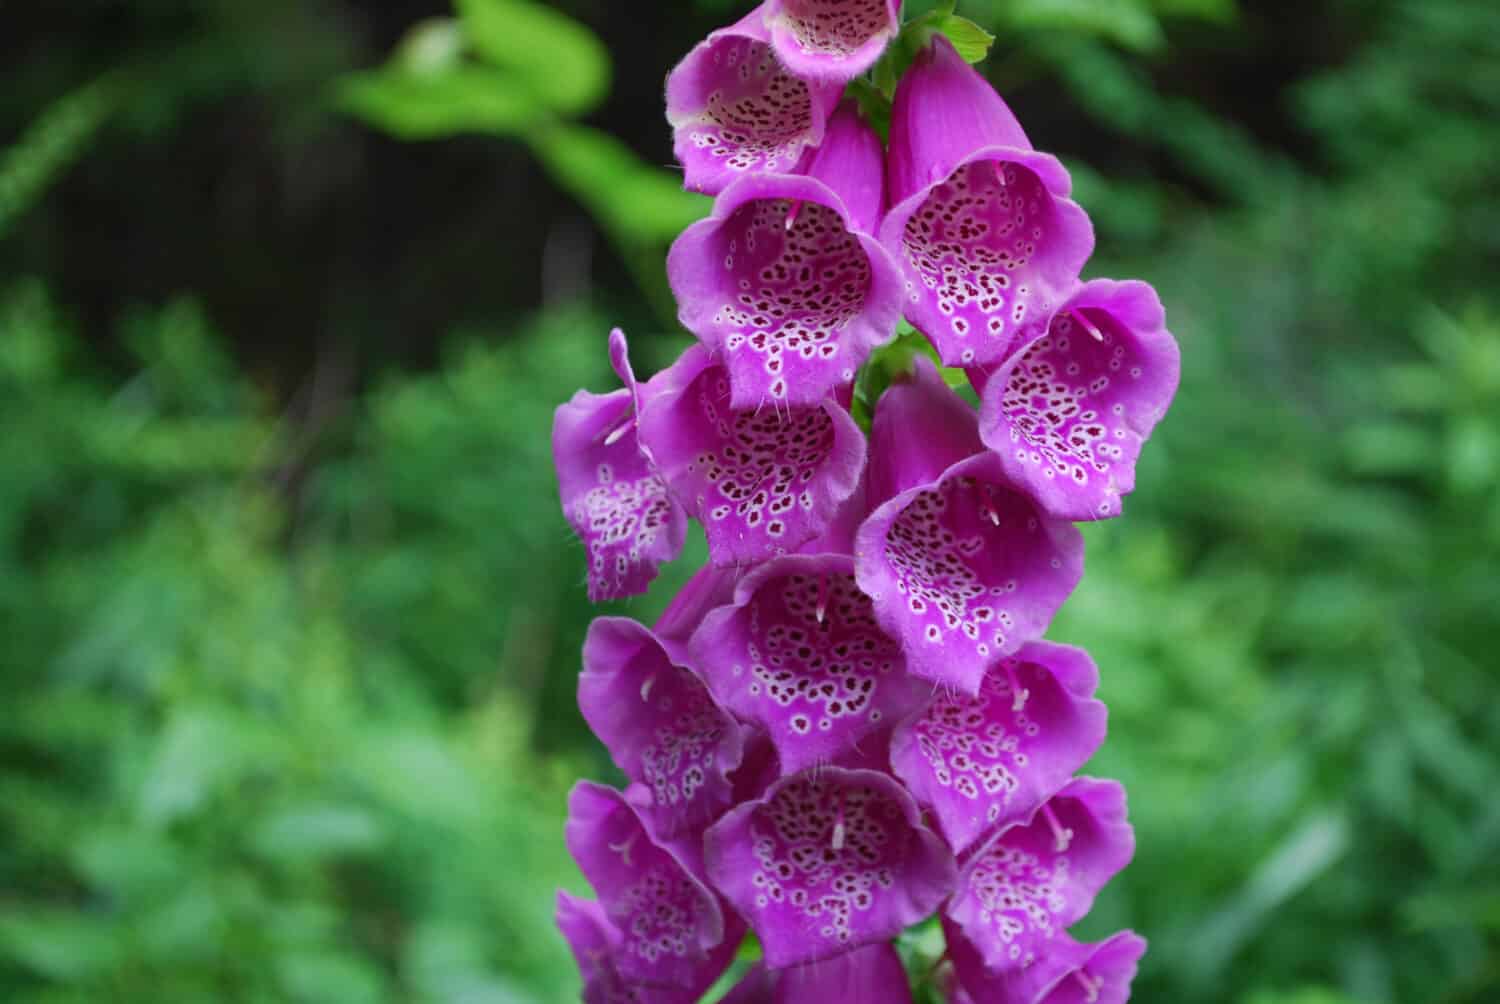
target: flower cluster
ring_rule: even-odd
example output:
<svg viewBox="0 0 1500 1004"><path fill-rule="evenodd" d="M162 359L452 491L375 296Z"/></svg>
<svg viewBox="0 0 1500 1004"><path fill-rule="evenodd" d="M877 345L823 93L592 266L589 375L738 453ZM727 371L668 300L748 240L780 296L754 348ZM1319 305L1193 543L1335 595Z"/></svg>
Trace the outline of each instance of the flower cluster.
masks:
<svg viewBox="0 0 1500 1004"><path fill-rule="evenodd" d="M682 321L698 341L665 371L639 382L619 330L608 349L623 388L602 396L582 391L557 411L553 442L565 515L585 544L592 600L638 594L682 546L689 517L703 523L711 557L652 628L620 616L596 619L586 639L578 695L582 713L631 784L623 791L581 782L571 794L566 839L598 901L559 895L558 922L580 961L587 1002L694 1002L724 973L749 928L764 954L724 1001L911 1000L893 936L938 912L948 948L942 971L951 1002L1045 1004L1123 1003L1146 943L1129 931L1089 945L1066 933L1134 852L1122 786L1076 774L1106 736L1096 667L1085 651L1041 639L1084 569L1076 522L1118 515L1141 447L1176 390L1179 358L1154 292L1144 283L1079 279L1094 237L1058 160L1033 148L1005 103L938 32L921 38L891 100L888 142L842 94L902 30L897 0L768 0L743 20L706 38L668 77L667 111L688 188L716 195L712 214L680 235L667 262ZM868 436L849 412L857 373L874 351L893 340L902 317L929 340L944 370L919 354L875 403ZM951 385L967 376L978 410Z"/></svg>

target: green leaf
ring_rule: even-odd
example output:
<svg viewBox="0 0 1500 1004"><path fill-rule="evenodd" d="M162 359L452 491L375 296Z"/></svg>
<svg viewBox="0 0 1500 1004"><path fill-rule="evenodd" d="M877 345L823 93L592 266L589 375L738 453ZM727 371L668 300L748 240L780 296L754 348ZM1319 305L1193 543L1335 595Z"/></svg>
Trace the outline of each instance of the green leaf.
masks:
<svg viewBox="0 0 1500 1004"><path fill-rule="evenodd" d="M566 116L578 116L592 110L607 94L610 76L610 54L596 36L576 21L541 4L511 0L457 0L464 32L474 52L487 62L514 75L524 88L553 111Z"/></svg>
<svg viewBox="0 0 1500 1004"><path fill-rule="evenodd" d="M338 107L397 137L409 140L440 138L463 132L513 136L535 124L541 114L530 95L504 74L483 67L459 66L436 72L419 72L396 65L379 70L348 75L338 82L334 96Z"/></svg>
<svg viewBox="0 0 1500 1004"><path fill-rule="evenodd" d="M939 18L936 28L951 41L959 55L971 64L980 62L985 59L996 37L971 20L957 15L950 14Z"/></svg>
<svg viewBox="0 0 1500 1004"><path fill-rule="evenodd" d="M709 198L683 191L678 174L646 164L621 142L608 134L584 126L557 125L532 138L532 147L557 182L584 204L617 238L627 242L664 243L676 237L689 224L703 217L711 206Z"/></svg>

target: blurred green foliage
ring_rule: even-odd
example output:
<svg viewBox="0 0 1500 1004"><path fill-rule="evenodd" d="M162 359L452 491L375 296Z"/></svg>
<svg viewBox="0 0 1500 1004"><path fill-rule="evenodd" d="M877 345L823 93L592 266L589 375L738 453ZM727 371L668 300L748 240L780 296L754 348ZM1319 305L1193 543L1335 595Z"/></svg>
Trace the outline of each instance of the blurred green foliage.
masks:
<svg viewBox="0 0 1500 1004"><path fill-rule="evenodd" d="M564 792L576 776L614 777L571 706L577 651L587 620L580 553L557 511L547 437L552 408L578 388L613 384L601 350L610 321L588 302L468 324L453 333L431 371L383 371L347 399L316 377L289 403L246 374L193 297L165 298L112 319L116 357L97 352L49 277L0 281L0 671L11 695L0 707L0 998L8 1000L562 1002L577 994L572 964L550 921L554 887L584 888L560 845ZM1253 10L1212 0L1088 3L976 0L960 9L995 33L994 79L1025 91L1044 86L1138 151L1122 162L1109 144L1064 153L1101 236L1092 274L1141 275L1158 285L1184 352L1183 391L1149 449L1124 519L1088 528L1089 572L1053 635L1089 647L1101 665L1112 734L1092 768L1129 786L1138 859L1103 895L1083 934L1130 925L1152 938L1135 999L1243 1004L1476 1004L1500 999L1500 662L1500 301L1500 197L1492 172L1500 141L1500 12L1460 0L1336 5L1343 56L1299 83L1282 115L1300 141L1285 145L1155 82L1201 35L1257 31ZM475 132L527 150L627 256L653 270L674 231L703 207L592 119L611 81L607 50L574 20L539 4L477 0L413 30L383 66L347 77L326 23L290 4L213 7L244 44L178 52L163 76L109 75L69 88L0 154L0 232L36 207L110 116L176 115L189 88L278 88L310 74L339 105L405 138ZM611 608L647 620L704 553L699 540L647 598ZM684 344L681 334L635 340L646 373ZM274 40L295 24L316 59L273 60ZM919 959L939 950L919 931L903 947Z"/></svg>

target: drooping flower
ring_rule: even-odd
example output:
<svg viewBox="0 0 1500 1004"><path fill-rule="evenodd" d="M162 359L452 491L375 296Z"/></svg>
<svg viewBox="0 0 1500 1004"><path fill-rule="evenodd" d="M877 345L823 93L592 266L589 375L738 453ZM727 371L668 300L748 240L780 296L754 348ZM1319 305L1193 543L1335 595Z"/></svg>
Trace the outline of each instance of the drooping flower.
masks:
<svg viewBox="0 0 1500 1004"><path fill-rule="evenodd" d="M601 396L580 389L569 402L557 408L551 437L564 516L585 545L588 556L588 591L590 600L596 602L644 593L662 563L678 555L686 537L687 514L671 498L663 481L640 450L636 427L638 389L627 360L624 334L617 328L610 335L610 358L626 387Z"/></svg>
<svg viewBox="0 0 1500 1004"><path fill-rule="evenodd" d="M774 971L759 963L753 966L719 1004L815 1004L819 1002L849 1001L858 1004L911 1004L912 998L900 956L891 944L882 941L830 958Z"/></svg>
<svg viewBox="0 0 1500 1004"><path fill-rule="evenodd" d="M891 209L881 226L881 239L901 263L906 281L905 317L931 340L947 366L988 366L1005 357L1028 321L1050 313L1074 284L1093 247L1093 230L1084 211L1067 198L1071 179L1055 157L1035 151L1004 101L940 34L934 37L899 83L893 105L887 166Z"/></svg>
<svg viewBox="0 0 1500 1004"><path fill-rule="evenodd" d="M1030 970L1053 953L1053 943L1091 908L1098 891L1134 856L1134 835L1126 817L1125 790L1115 781L1081 777L1072 781L1044 804L1030 822L1014 824L1000 831L963 863L957 891L945 908L945 915L960 928L991 970Z"/></svg>
<svg viewBox="0 0 1500 1004"><path fill-rule="evenodd" d="M589 782L578 782L570 795L565 837L568 849L597 893L603 913L622 936L613 960L613 968L626 983L686 989L696 994L707 988L727 967L743 930L733 913L726 917L715 894L696 876L692 844L666 845L658 841L636 809L619 791Z"/></svg>
<svg viewBox="0 0 1500 1004"><path fill-rule="evenodd" d="M655 378L642 406L640 436L674 497L703 523L714 564L742 566L790 552L822 533L858 485L865 458L865 437L846 409L830 397L806 406L748 409L733 405L728 374L701 346L691 346L675 364Z"/></svg>
<svg viewBox="0 0 1500 1004"><path fill-rule="evenodd" d="M958 982L949 994L950 1004L1126 1004L1140 959L1146 951L1147 942L1132 931L1121 931L1098 943L1080 943L1064 933L1050 946L1048 955L1032 968L995 970L986 967L976 948L951 921L944 917L943 926Z"/></svg>
<svg viewBox="0 0 1500 1004"><path fill-rule="evenodd" d="M871 68L900 28L900 0L766 0L763 6L765 20L777 55L786 66L801 77L844 83Z"/></svg>
<svg viewBox="0 0 1500 1004"><path fill-rule="evenodd" d="M827 119L840 97L842 85L836 81L814 81L797 76L775 57L763 9L758 7L735 24L712 33L689 53L668 76L666 87L666 116L674 131L674 153L685 170L684 187L711 195L721 192L733 179L753 173L794 171L804 163L810 151L822 142Z"/></svg>
<svg viewBox="0 0 1500 1004"><path fill-rule="evenodd" d="M556 922L575 957L584 983L582 995L583 1004L693 1004L698 995L683 988L649 986L631 983L621 976L615 966L624 937L606 915L600 904L559 891L557 895Z"/></svg>
<svg viewBox="0 0 1500 1004"><path fill-rule="evenodd" d="M1025 487L1052 515L1077 520L1105 518L1119 514L1122 496L1134 489L1136 459L1155 425L1164 414L1176 390L1180 370L1177 344L1164 326L1164 312L1152 287L1139 281L1117 282L1099 279L1088 282L1066 299L1048 323L983 380L979 428L982 439L997 453L1009 477Z"/></svg>
<svg viewBox="0 0 1500 1004"><path fill-rule="evenodd" d="M1051 518L1007 478L999 461L978 439L975 416L925 358L917 358L913 378L893 385L878 401L871 437L871 484L876 493L895 492L861 525L855 541L856 577L883 628L901 640L911 673L976 695L989 665L1043 635L1052 617L1082 577L1083 538L1071 524Z"/></svg>
<svg viewBox="0 0 1500 1004"><path fill-rule="evenodd" d="M891 744L891 767L922 805L929 807L954 853L963 853L987 832L1029 816L1090 758L1106 735L1106 706L1092 697L1099 681L1096 666L1082 649L1045 642L1033 642L991 665L976 696L941 690L922 711L898 725Z"/></svg>
<svg viewBox="0 0 1500 1004"><path fill-rule="evenodd" d="M739 581L733 604L709 613L692 641L692 656L718 699L738 716L766 731L776 748L784 775L833 759L874 734L888 730L926 698L932 687L906 674L899 643L880 628L872 614L869 600L855 585L852 559L846 555L793 555L766 563Z"/></svg>
<svg viewBox="0 0 1500 1004"><path fill-rule="evenodd" d="M578 686L578 704L585 719L627 777L645 785L651 792L654 815L660 835L670 837L685 829L706 825L730 803L732 792L731 773L740 765L746 741L743 728L713 700L705 686L689 668L675 663L653 632L629 618L607 617L593 620L583 648L583 667Z"/></svg>
<svg viewBox="0 0 1500 1004"><path fill-rule="evenodd" d="M717 198L711 216L688 227L670 249L667 268L683 325L709 347L729 370L733 405L738 408L817 404L838 387L848 385L872 350L890 340L900 319L903 281L895 260L872 234L884 205L881 142L848 101L829 120L827 134L805 174L756 174L733 183Z"/></svg>
<svg viewBox="0 0 1500 1004"><path fill-rule="evenodd" d="M775 969L832 957L862 946L892 938L906 926L928 916L954 887L954 861L939 837L921 823L920 810L904 789L886 774L829 766L781 779L761 798L734 808L705 833L706 870L712 882L749 922L762 944L767 965Z"/></svg>

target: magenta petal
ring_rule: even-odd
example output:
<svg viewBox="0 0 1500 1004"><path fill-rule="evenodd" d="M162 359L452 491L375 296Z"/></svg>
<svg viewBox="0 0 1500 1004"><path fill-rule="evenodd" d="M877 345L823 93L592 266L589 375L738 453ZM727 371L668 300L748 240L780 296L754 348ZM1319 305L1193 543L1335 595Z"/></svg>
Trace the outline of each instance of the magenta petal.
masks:
<svg viewBox="0 0 1500 1004"><path fill-rule="evenodd" d="M1136 459L1158 420L1163 416L1178 386L1179 349L1164 325L1164 313L1155 292L1146 283L1093 280L1080 287L1053 316L1047 331L1038 333L988 377L981 396L980 432L986 443L997 453L1009 477L1025 487L1052 515L1075 520L1105 518L1120 513L1121 497L1134 489Z"/></svg>
<svg viewBox="0 0 1500 1004"><path fill-rule="evenodd" d="M768 966L780 968L833 957L856 947L892 938L905 927L927 917L954 887L954 861L940 839L920 822L920 810L902 788L888 776L870 771L826 767L779 780L762 799L734 808L705 833L706 868L715 885L749 922L761 941Z"/></svg>
<svg viewBox="0 0 1500 1004"><path fill-rule="evenodd" d="M565 829L566 845L597 894L606 916L622 935L614 967L626 982L685 988L699 993L716 979L731 959L737 937L735 918L727 923L716 896L696 878L677 854L656 842L636 810L619 791L588 782L578 782L569 797L569 818Z"/></svg>
<svg viewBox="0 0 1500 1004"><path fill-rule="evenodd" d="M1126 819L1125 791L1117 782L1079 777L1056 793L1028 823L1012 825L998 833L963 864L957 892L945 907L946 916L960 926L989 969L1029 969L1053 953L1052 944L1091 908L1097 893L1134 855L1134 834Z"/></svg>
<svg viewBox="0 0 1500 1004"><path fill-rule="evenodd" d="M688 227L669 250L667 268L682 324L714 352L729 370L735 408L817 404L837 388L850 382L872 350L893 338L901 315L903 280L895 260L875 238L861 231L837 191L809 176L765 174L742 178L718 196L711 216Z"/></svg>
<svg viewBox="0 0 1500 1004"><path fill-rule="evenodd" d="M685 171L686 188L715 195L736 178L751 173L794 171L803 162L808 152L822 141L826 121L843 89L837 82L816 82L797 77L775 58L760 7L732 26L709 34L667 77L666 112L674 133L674 152Z"/></svg>
<svg viewBox="0 0 1500 1004"><path fill-rule="evenodd" d="M824 183L840 197L856 229L867 234L875 234L886 208L884 148L880 137L864 120L855 101L845 98L828 121L824 139L803 173Z"/></svg>
<svg viewBox="0 0 1500 1004"><path fill-rule="evenodd" d="M899 954L889 942L881 942L825 959L777 970L768 969L763 963L756 963L719 1004L813 1004L845 1001L857 1004L911 1004L912 1000L906 973Z"/></svg>
<svg viewBox="0 0 1500 1004"><path fill-rule="evenodd" d="M645 986L626 982L613 967L623 937L610 921L599 904L559 891L557 898L556 923L568 942L578 964L584 985L582 995L583 1004L690 1004L697 999L697 994L684 989Z"/></svg>
<svg viewBox="0 0 1500 1004"><path fill-rule="evenodd" d="M856 574L861 589L871 597L877 619L888 632L901 638L910 673L976 695L989 665L1043 635L1054 614L1080 580L1083 568L1083 541L1076 527L1042 514L1030 498L1010 485L996 458L986 452L950 467L937 482L903 491L879 507L860 528L856 541Z"/></svg>
<svg viewBox="0 0 1500 1004"><path fill-rule="evenodd" d="M687 516L670 498L665 483L641 452L636 429L635 399L637 392L624 355L624 337L617 329L610 337L611 358L630 386L602 396L581 390L555 411L552 443L564 516L586 546L588 557L588 588L590 600L597 602L645 592L661 564L674 558L684 545Z"/></svg>
<svg viewBox="0 0 1500 1004"><path fill-rule="evenodd" d="M1139 960L1146 950L1146 941L1131 931L1121 931L1098 944L1081 943L1061 933L1049 947L1048 954L1026 968L988 969L975 946L953 922L944 916L942 924L959 983L951 998L955 1004L1126 1004Z"/></svg>
<svg viewBox="0 0 1500 1004"><path fill-rule="evenodd" d="M686 643L709 611L732 601L734 588L739 576L738 570L708 564L699 569L678 591L659 618L653 630L674 661L683 664L686 657Z"/></svg>
<svg viewBox="0 0 1500 1004"><path fill-rule="evenodd" d="M776 748L784 775L831 759L894 724L925 700L931 687L905 674L899 644L877 626L868 600L855 585L852 559L843 555L795 556L768 562L739 582L734 604L710 613L691 642L693 656L718 699L737 715L765 730Z"/></svg>
<svg viewBox="0 0 1500 1004"><path fill-rule="evenodd" d="M1098 681L1097 667L1082 649L1035 641L1012 656L992 664L975 697L941 690L923 711L900 724L894 734L890 754L893 769L922 805L931 808L947 841L956 853L962 853L987 832L1029 816L1087 762L1105 737L1107 713L1104 705L1092 697Z"/></svg>
<svg viewBox="0 0 1500 1004"><path fill-rule="evenodd" d="M578 682L578 703L584 717L626 776L647 786L652 796L653 816L663 837L706 824L731 803L732 790L729 775L741 763L745 731L713 700L705 686L689 669L675 664L653 633L629 618L607 617L593 620L583 648L583 669Z"/></svg>
<svg viewBox="0 0 1500 1004"><path fill-rule="evenodd" d="M881 239L903 268L906 282L905 317L931 340L946 366L988 366L1002 360L1028 326L1050 314L1073 284L1093 248L1093 229L1082 209L1066 198L1071 184L1066 171L1054 157L1034 151L998 94L939 37L901 81L893 110L887 186L893 206L881 226Z"/></svg>
<svg viewBox="0 0 1500 1004"><path fill-rule="evenodd" d="M879 506L900 492L938 480L947 469L962 460L981 452L984 448L977 431L977 417L974 409L948 386L930 360L919 356L914 359L911 377L895 381L877 401L870 436L870 505Z"/></svg>
<svg viewBox="0 0 1500 1004"><path fill-rule="evenodd" d="M865 439L850 414L830 398L812 406L742 410L732 407L727 371L711 363L706 351L695 345L654 384L641 416L641 436L675 498L703 523L712 561L718 565L747 565L790 552L823 533L859 485L865 454Z"/></svg>
<svg viewBox="0 0 1500 1004"><path fill-rule="evenodd" d="M776 54L785 65L801 77L844 83L866 71L876 62L900 27L899 0L767 0L763 7Z"/></svg>

